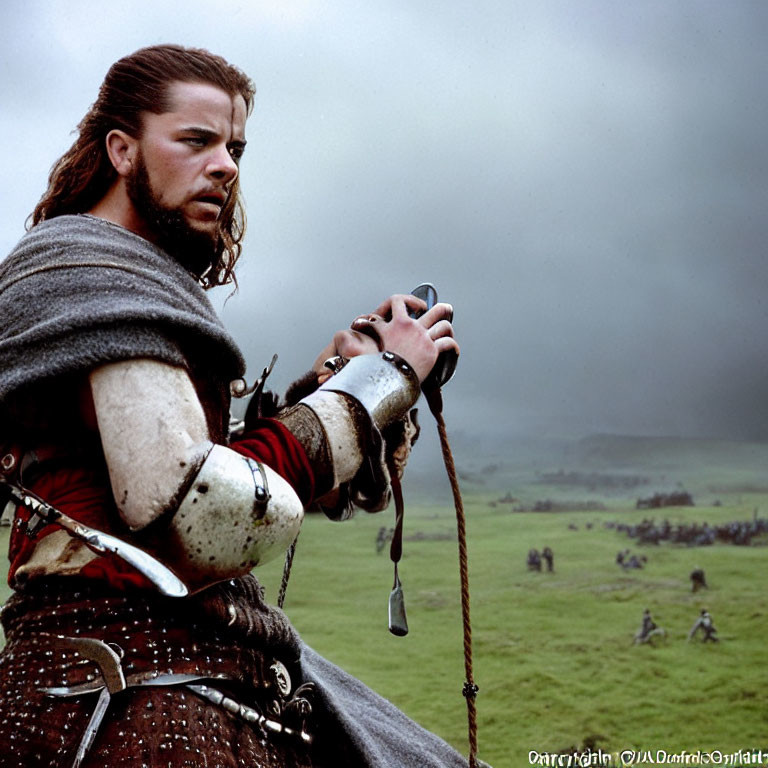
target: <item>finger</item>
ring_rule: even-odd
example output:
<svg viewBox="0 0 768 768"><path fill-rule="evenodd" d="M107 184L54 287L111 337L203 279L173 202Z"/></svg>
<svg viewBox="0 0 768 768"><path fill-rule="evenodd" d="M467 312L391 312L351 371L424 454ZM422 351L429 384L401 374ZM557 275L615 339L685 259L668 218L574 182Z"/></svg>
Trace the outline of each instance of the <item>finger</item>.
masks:
<svg viewBox="0 0 768 768"><path fill-rule="evenodd" d="M372 315L358 317L353 321L351 333L355 333L359 336L365 336L371 339L376 343L377 351L383 351L384 348L381 333L385 324L384 319L377 315L371 314Z"/></svg>
<svg viewBox="0 0 768 768"><path fill-rule="evenodd" d="M398 294L391 297L391 317L402 319L408 317L411 312L419 314L423 314L427 308L426 302L410 294Z"/></svg>
<svg viewBox="0 0 768 768"><path fill-rule="evenodd" d="M340 331L335 334L334 339L337 354L347 357L352 357L364 354L370 354L381 351L381 342L377 333L370 328L367 331L359 330Z"/></svg>
<svg viewBox="0 0 768 768"><path fill-rule="evenodd" d="M398 304L398 313L400 313L403 306L407 307L406 314L408 310L416 312L425 312L427 309L427 304L421 299L409 294L397 294L390 297L377 308L374 313L386 318L394 316L393 304Z"/></svg>
<svg viewBox="0 0 768 768"><path fill-rule="evenodd" d="M445 336L435 340L435 346L439 354L450 350L454 351L458 355L460 355L460 348L458 342L453 337Z"/></svg>
<svg viewBox="0 0 768 768"><path fill-rule="evenodd" d="M447 320L440 320L429 328L428 332L431 339L436 340L443 337L453 337L454 333L453 325Z"/></svg>
<svg viewBox="0 0 768 768"><path fill-rule="evenodd" d="M453 306L447 303L442 302L436 304L423 315L419 318L419 322L426 327L430 327L436 323L446 319L450 323L453 319Z"/></svg>
<svg viewBox="0 0 768 768"><path fill-rule="evenodd" d="M382 315L375 313L371 313L369 314L361 315L356 318L353 321L350 327L354 329L361 329L366 327L371 324L379 322L386 322Z"/></svg>

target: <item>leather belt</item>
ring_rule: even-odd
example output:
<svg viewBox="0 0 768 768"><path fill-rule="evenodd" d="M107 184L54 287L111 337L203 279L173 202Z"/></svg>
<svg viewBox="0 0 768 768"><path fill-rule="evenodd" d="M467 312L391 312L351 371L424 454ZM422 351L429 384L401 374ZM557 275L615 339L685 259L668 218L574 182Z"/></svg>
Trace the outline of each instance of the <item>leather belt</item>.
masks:
<svg viewBox="0 0 768 768"><path fill-rule="evenodd" d="M297 738L306 745L312 743L312 736L306 730L306 722L312 712L311 699L315 692L314 683L307 683L297 688L291 699L281 706L276 701L277 714L283 718L267 717L254 708L229 697L210 684L217 680L228 681L227 676L219 676L171 673L160 673L153 671L124 675L121 662L123 650L114 644L108 644L95 638L55 636L49 635L52 649L68 650L97 665L100 675L93 680L75 685L41 688L42 692L55 697L71 697L98 693L98 698L78 747L72 768L79 768L94 742L113 695L125 690L145 686L184 686L194 693L251 725L272 733ZM287 699L292 685L287 670L280 662L274 662L271 668L280 697Z"/></svg>

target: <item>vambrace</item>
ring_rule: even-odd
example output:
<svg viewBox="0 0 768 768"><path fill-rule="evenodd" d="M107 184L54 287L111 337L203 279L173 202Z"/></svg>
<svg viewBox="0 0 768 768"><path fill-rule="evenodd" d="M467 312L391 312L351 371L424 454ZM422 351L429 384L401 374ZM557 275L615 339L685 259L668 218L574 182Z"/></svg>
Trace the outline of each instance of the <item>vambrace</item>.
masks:
<svg viewBox="0 0 768 768"><path fill-rule="evenodd" d="M405 416L421 394L418 379L412 368L401 357L389 352L379 354L361 355L350 359L342 369L311 394L299 401L298 405L278 417L299 439L313 463L318 481L318 495L352 479L358 471L366 454L381 447L381 430Z"/></svg>
<svg viewBox="0 0 768 768"><path fill-rule="evenodd" d="M221 445L210 445L207 455L184 495L166 530L160 533L162 557L192 589L247 573L254 567L284 553L298 534L304 514L303 506L296 493L285 479L267 466Z"/></svg>
<svg viewBox="0 0 768 768"><path fill-rule="evenodd" d="M317 391L302 401L309 404L314 396L324 391L342 393L355 399L368 414L373 425L380 430L406 414L419 397L420 389L418 378L409 364L402 358L390 351L379 354L361 355L350 359L340 371L326 381Z"/></svg>

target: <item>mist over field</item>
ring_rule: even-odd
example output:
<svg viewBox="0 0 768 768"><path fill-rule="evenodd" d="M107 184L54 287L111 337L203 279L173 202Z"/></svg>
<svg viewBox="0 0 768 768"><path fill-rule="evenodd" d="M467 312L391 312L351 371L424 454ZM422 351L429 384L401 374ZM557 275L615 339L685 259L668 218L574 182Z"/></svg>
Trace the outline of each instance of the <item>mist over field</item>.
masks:
<svg viewBox="0 0 768 768"><path fill-rule="evenodd" d="M445 391L448 425L466 433L575 438L596 433L768 440L765 244L768 240L768 95L768 5L758 0L648 0L641 2L526 0L437 3L304 2L300 0L144 3L134 0L116 6L84 0L62 4L9 0L0 11L2 169L0 251L10 250L41 193L50 164L64 151L111 62L143 45L169 41L211 48L246 70L259 87L241 177L250 220L236 296L221 290L213 299L244 350L254 378L275 352L280 354L273 384L280 389L306 369L333 332L393 292L405 292L430 279L454 306L463 355L456 377Z"/></svg>

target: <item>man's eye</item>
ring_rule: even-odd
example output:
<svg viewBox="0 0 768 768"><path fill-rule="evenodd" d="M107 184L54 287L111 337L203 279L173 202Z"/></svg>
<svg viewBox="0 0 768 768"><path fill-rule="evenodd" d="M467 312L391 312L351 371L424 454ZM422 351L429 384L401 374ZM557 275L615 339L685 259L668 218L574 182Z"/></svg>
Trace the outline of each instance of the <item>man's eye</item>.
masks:
<svg viewBox="0 0 768 768"><path fill-rule="evenodd" d="M185 137L181 139L183 142L195 147L202 147L206 146L207 140L201 137Z"/></svg>
<svg viewBox="0 0 768 768"><path fill-rule="evenodd" d="M237 145L228 147L230 156L236 161L241 159L244 153L244 147Z"/></svg>

